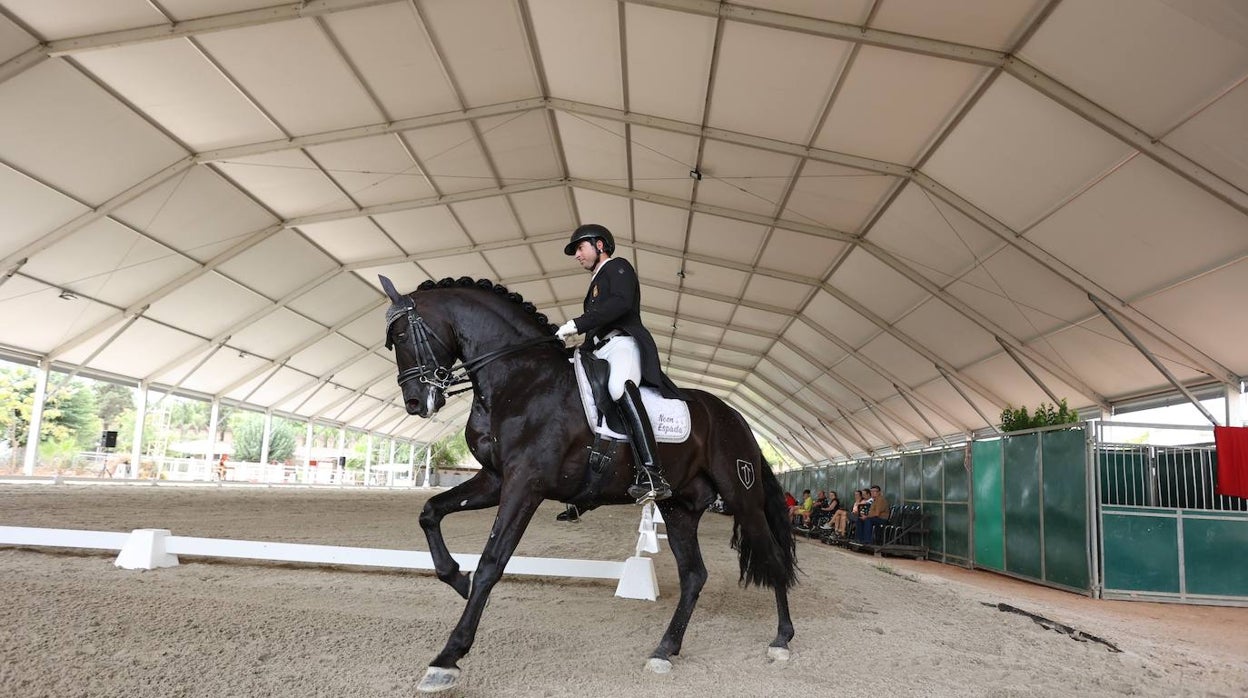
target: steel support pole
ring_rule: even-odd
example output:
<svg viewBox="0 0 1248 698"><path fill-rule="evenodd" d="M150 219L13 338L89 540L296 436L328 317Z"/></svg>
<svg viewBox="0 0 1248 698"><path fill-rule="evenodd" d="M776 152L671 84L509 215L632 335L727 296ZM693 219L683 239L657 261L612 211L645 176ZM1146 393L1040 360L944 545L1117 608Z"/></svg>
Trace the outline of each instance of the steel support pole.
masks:
<svg viewBox="0 0 1248 698"><path fill-rule="evenodd" d="M138 383L135 416L135 421L128 475L133 478L138 478L141 470L141 457L143 450L143 436L146 417L149 387L149 383L145 381Z"/></svg>
<svg viewBox="0 0 1248 698"><path fill-rule="evenodd" d="M262 442L261 446L260 463L262 474L261 480L268 483L268 475L269 443L271 435L272 421L272 410L266 410L264 414Z"/></svg>
<svg viewBox="0 0 1248 698"><path fill-rule="evenodd" d="M210 412L210 417L208 431L208 441L210 445L205 455L205 460L209 470L209 479L212 480L212 469L214 466L213 460L216 453L217 435L219 426L220 406L220 402L217 398L211 401ZM224 474L222 474L222 480L224 480Z"/></svg>
<svg viewBox="0 0 1248 698"><path fill-rule="evenodd" d="M430 488L431 462L431 458L432 442L427 445L426 450L424 472L424 481L421 488Z"/></svg>
<svg viewBox="0 0 1248 698"><path fill-rule="evenodd" d="M364 483L366 487L371 485L371 476L373 452L373 433L368 433L366 440L366 450L364 476Z"/></svg>
<svg viewBox="0 0 1248 698"><path fill-rule="evenodd" d="M409 442L407 445L408 455L409 479L412 488L416 487L415 474L415 444Z"/></svg>
<svg viewBox="0 0 1248 698"><path fill-rule="evenodd" d="M31 414L29 422L24 460L23 474L27 476L33 476L37 462L38 451L40 440L42 418L46 396L50 369L50 362L46 360L41 362L37 370L35 390Z"/></svg>
<svg viewBox="0 0 1248 698"><path fill-rule="evenodd" d="M312 473L311 469L312 459L313 437L313 423L310 419L306 424L305 433L305 446L304 469L304 475L303 480L305 483L310 481L309 479Z"/></svg>
<svg viewBox="0 0 1248 698"><path fill-rule="evenodd" d="M345 477L345 427L340 427L337 440L337 455L335 459L334 471L336 475L335 481L340 485Z"/></svg>

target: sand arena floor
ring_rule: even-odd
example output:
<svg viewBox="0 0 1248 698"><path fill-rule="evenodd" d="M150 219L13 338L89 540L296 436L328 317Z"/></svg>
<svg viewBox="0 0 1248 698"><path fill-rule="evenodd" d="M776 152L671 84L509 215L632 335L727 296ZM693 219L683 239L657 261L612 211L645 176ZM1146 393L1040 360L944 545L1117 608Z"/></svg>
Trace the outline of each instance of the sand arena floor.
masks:
<svg viewBox="0 0 1248 698"><path fill-rule="evenodd" d="M450 696L830 696L856 685L855 694L899 696L1248 695L1248 610L1102 602L940 565L876 559L801 540L797 546L803 581L790 597L796 628L791 662L770 663L764 651L776 628L771 592L737 588L729 518L707 514L700 535L710 576L671 674L660 676L642 670L673 610L678 587L674 562L667 549L655 557L662 596L656 603L613 598L613 583L506 576L495 589L459 686ZM410 696L428 661L440 650L464 605L458 596L428 573L184 559L179 567L147 572L118 570L107 553L0 548L0 696ZM0 524L124 531L144 527L167 528L182 535L425 550L417 520L426 492L2 485L0 489ZM634 546L638 509L618 506L593 512L580 524L556 524L557 503L542 507L516 554L623 560ZM494 516L489 511L452 515L444 524L448 545L456 552L479 552ZM1018 606L1110 640L1124 652L1071 638L994 607L998 601Z"/></svg>

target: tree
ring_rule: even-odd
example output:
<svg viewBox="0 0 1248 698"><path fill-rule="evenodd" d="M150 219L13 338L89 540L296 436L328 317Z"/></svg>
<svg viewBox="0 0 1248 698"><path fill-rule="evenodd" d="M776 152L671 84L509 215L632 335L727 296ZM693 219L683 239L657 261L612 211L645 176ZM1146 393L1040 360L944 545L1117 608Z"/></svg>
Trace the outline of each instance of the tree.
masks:
<svg viewBox="0 0 1248 698"><path fill-rule="evenodd" d="M435 443L432 448L431 463L432 467L441 468L456 467L469 457L468 447L466 443L464 431L462 430Z"/></svg>
<svg viewBox="0 0 1248 698"><path fill-rule="evenodd" d="M234 436L233 453L236 460L250 462L259 462L262 454L263 428L264 415L246 412L235 412L230 419L230 430ZM293 423L280 419L274 419L271 428L268 457L270 462L281 462L290 458L294 453L296 442L296 429Z"/></svg>
<svg viewBox="0 0 1248 698"><path fill-rule="evenodd" d="M98 441L101 423L96 413L95 394L83 382L76 380L56 384L50 380L44 404L40 441L59 441L72 440L81 448L92 448ZM36 380L35 372L24 367L15 366L0 369L0 432L12 434L17 446L27 445L30 420L33 411Z"/></svg>
<svg viewBox="0 0 1248 698"><path fill-rule="evenodd" d="M114 430L119 430L121 422L121 415L128 410L133 411L134 407L134 389L129 387L113 383L100 381L93 384L98 411L98 415L102 422L103 429Z"/></svg>

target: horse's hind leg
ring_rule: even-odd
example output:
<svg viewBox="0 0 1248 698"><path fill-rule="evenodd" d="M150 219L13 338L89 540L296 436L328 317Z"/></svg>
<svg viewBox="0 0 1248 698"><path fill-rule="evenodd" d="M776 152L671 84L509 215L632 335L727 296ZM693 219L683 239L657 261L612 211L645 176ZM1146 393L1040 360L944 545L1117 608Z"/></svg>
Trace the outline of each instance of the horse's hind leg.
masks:
<svg viewBox="0 0 1248 698"><path fill-rule="evenodd" d="M525 487L511 487L511 495L502 501L488 540L480 556L465 609L442 652L433 660L417 688L421 692L430 693L448 690L456 684L460 671L456 663L471 649L480 619L492 588L499 579L534 513L542 501L542 496Z"/></svg>
<svg viewBox="0 0 1248 698"><path fill-rule="evenodd" d="M500 479L491 471L483 469L472 478L428 500L420 516L420 524L425 533L437 577L454 588L466 600L469 594L470 581L469 576L460 572L458 563L452 557L445 544L439 524L443 517L456 511L477 510L494 506L499 503Z"/></svg>
<svg viewBox="0 0 1248 698"><path fill-rule="evenodd" d="M684 635L702 589L707 579L707 572L701 555L697 534L702 511L691 511L679 504L670 504L670 500L660 505L666 525L669 546L676 560L680 582L680 598L670 624L646 666L657 673L663 673L671 669L670 657L680 653Z"/></svg>
<svg viewBox="0 0 1248 698"><path fill-rule="evenodd" d="M791 620L787 597L787 590L782 586L776 586L775 590L778 618L778 629L776 639L768 646L768 656L775 660L784 661L790 658L788 646L794 635L794 627Z"/></svg>

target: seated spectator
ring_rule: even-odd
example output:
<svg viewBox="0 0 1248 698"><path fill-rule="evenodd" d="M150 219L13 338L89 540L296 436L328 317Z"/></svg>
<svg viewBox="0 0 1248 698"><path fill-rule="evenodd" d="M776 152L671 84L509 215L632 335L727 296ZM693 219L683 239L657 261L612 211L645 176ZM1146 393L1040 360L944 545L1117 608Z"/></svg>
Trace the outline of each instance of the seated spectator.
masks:
<svg viewBox="0 0 1248 698"><path fill-rule="evenodd" d="M861 543L868 544L873 542L873 533L876 526L888 520L889 512L889 504L878 485L873 485L870 489L871 501L869 510L859 523L856 533L857 540Z"/></svg>
<svg viewBox="0 0 1248 698"><path fill-rule="evenodd" d="M834 529L840 537L845 537L848 524L858 519L858 513L865 500L863 489L853 491L854 501L848 509L842 508L834 514L831 522Z"/></svg>
<svg viewBox="0 0 1248 698"><path fill-rule="evenodd" d="M816 507L812 520L812 524L824 530L829 530L833 527L831 521L841 509L838 495L835 491L831 491L824 500L823 505Z"/></svg>
<svg viewBox="0 0 1248 698"><path fill-rule="evenodd" d="M810 515L813 509L814 503L809 489L803 490L801 503L790 508L790 516L794 524L809 527Z"/></svg>
<svg viewBox="0 0 1248 698"><path fill-rule="evenodd" d="M785 497L785 503L786 509L790 510L798 503L794 496L789 492L787 491L784 493Z"/></svg>

